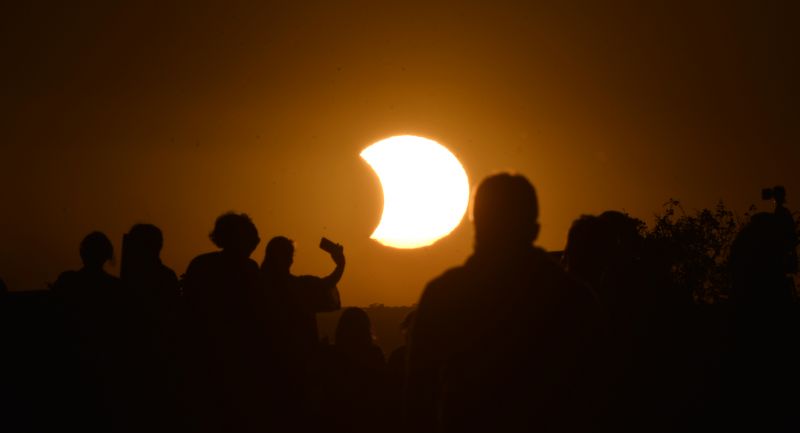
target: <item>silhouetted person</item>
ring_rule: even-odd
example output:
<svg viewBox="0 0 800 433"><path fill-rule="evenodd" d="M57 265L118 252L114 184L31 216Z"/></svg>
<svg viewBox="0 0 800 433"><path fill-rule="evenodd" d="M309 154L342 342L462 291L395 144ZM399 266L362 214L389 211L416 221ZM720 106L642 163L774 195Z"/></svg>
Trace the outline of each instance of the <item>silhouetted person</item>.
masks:
<svg viewBox="0 0 800 433"><path fill-rule="evenodd" d="M450 270L428 284L420 300L409 344L407 396L409 427L414 431L496 431L589 431L598 424L598 407L604 403L604 394L598 382L604 363L598 346L603 328L600 308L589 288L572 279L542 250L533 246L539 232L537 196L533 187L522 175L499 174L485 179L478 188L474 198L475 252L464 265Z"/></svg>
<svg viewBox="0 0 800 433"><path fill-rule="evenodd" d="M80 255L83 265L79 271L67 271L61 274L51 288L56 292L71 296L103 296L114 290L120 291L122 286L119 279L105 272L104 265L113 258L113 247L106 235L100 232L92 232L83 239L80 246Z"/></svg>
<svg viewBox="0 0 800 433"><path fill-rule="evenodd" d="M92 232L83 239L80 245L80 256L84 266L80 270L63 272L52 286L52 291L64 304L72 317L80 323L81 331L93 335L104 332L104 324L108 321L116 322L122 306L123 284L118 278L107 273L104 268L105 264L113 258L113 247L109 239L102 232Z"/></svg>
<svg viewBox="0 0 800 433"><path fill-rule="evenodd" d="M183 288L187 304L198 319L203 319L208 326L209 337L223 337L218 333L226 333L231 326L236 327L240 321L234 319L248 309L252 298L258 291L259 272L257 263L249 257L260 241L256 227L246 214L226 213L218 218L210 235L212 242L222 250L195 256L183 277Z"/></svg>
<svg viewBox="0 0 800 433"><path fill-rule="evenodd" d="M749 223L740 231L731 247L730 264L734 300L743 305L766 305L787 304L792 301L791 284L787 274L785 258L787 251L786 247L785 230L780 216L768 213L754 214Z"/></svg>
<svg viewBox="0 0 800 433"><path fill-rule="evenodd" d="M598 217L590 215L583 215L578 220L574 221L568 233L567 242L564 252L563 259L567 272L572 276L587 284L596 291L600 290L609 265L609 253L613 246L614 241L612 235L607 228L605 222Z"/></svg>
<svg viewBox="0 0 800 433"><path fill-rule="evenodd" d="M161 230L153 224L135 224L123 238L123 249L121 263L120 277L127 286L139 294L155 302L162 303L175 303L180 294L177 275L173 270L163 264L160 257L160 253L163 246L163 236Z"/></svg>
<svg viewBox="0 0 800 433"><path fill-rule="evenodd" d="M132 337L129 361L139 404L145 409L140 411L139 418L149 417L148 423L157 423L168 429L167 423L177 418L177 399L176 392L182 381L179 357L182 353L183 340L179 335L181 318L179 281L174 271L161 262L160 253L163 246L163 235L159 228L151 224L135 224L123 238L120 276L130 295L128 303Z"/></svg>
<svg viewBox="0 0 800 433"><path fill-rule="evenodd" d="M323 427L316 424L323 409L314 409L309 403L314 390L322 386L321 381L329 366L318 362L322 356L318 333L316 313L337 310L341 307L337 284L344 272L345 259L342 247L335 245L330 254L336 264L334 271L326 277L296 276L291 273L294 254L294 243L286 237L276 236L268 242L261 267L263 290L270 306L270 316L272 333L280 377L274 382L282 388L284 411L293 430L316 430Z"/></svg>
<svg viewBox="0 0 800 433"><path fill-rule="evenodd" d="M786 273L795 274L798 272L798 259L797 248L800 243L797 232L797 226L791 211L785 206L786 198L786 189L782 186L775 186L771 191L771 197L775 205L774 214L776 218L776 223L782 233L783 243L783 248L785 252L784 264Z"/></svg>
<svg viewBox="0 0 800 433"><path fill-rule="evenodd" d="M367 314L362 308L350 307L343 311L336 328L334 345L322 354L319 364L321 374L319 392L322 396L322 401L317 404L322 409L326 430L337 432L371 432L377 429L385 430L388 393L383 368L385 364L382 350L375 344L371 323Z"/></svg>
<svg viewBox="0 0 800 433"><path fill-rule="evenodd" d="M76 379L80 383L76 397L86 402L81 408L85 413L78 416L86 421L89 429L117 431L125 430L129 415L126 398L128 382L124 370L124 350L128 340L126 306L122 281L104 271L104 265L113 258L113 247L109 239L102 232L92 232L83 239L80 245L80 256L84 266L80 270L63 272L52 286L52 293L62 307L67 318L66 331L80 368Z"/></svg>
<svg viewBox="0 0 800 433"><path fill-rule="evenodd" d="M385 363L384 355L381 349L375 343L371 324L368 315L362 308L350 307L343 311L336 328L334 346L336 351L355 363L364 367L376 370L381 369Z"/></svg>
<svg viewBox="0 0 800 433"><path fill-rule="evenodd" d="M245 431L257 429L260 423L256 418L264 415L266 404L263 400L268 390L264 374L269 370L270 348L266 322L267 306L260 286L258 265L249 257L260 241L255 225L246 214L226 213L217 218L210 239L222 250L197 256L191 261L183 278L183 289L196 356L190 360L198 384L197 397L203 399L197 405L200 416L206 419L203 427L212 430L226 430Z"/></svg>
<svg viewBox="0 0 800 433"><path fill-rule="evenodd" d="M331 256L336 264L334 271L325 277L291 275L294 253L294 243L286 237L279 236L271 239L266 248L265 255L261 268L266 286L266 291L271 301L277 328L277 343L282 350L296 362L303 363L312 355L319 345L316 314L321 312L334 311L340 308L339 292L336 285L343 275L345 264L345 257L341 246L332 252Z"/></svg>
<svg viewBox="0 0 800 433"><path fill-rule="evenodd" d="M760 213L752 216L751 220L738 234L732 246L729 262L734 287L732 300L735 306L735 317L733 331L733 346L726 363L730 386L724 394L728 404L724 416L737 428L754 431L795 431L800 424L800 392L800 369L800 352L797 342L800 335L800 316L790 293L790 284L787 277L785 231L777 214Z"/></svg>
<svg viewBox="0 0 800 433"><path fill-rule="evenodd" d="M613 361L607 373L613 381L614 403L609 410L615 431L666 431L685 430L690 395L689 376L689 332L692 322L692 312L660 295L657 283L643 257L644 238L640 232L642 222L618 211L607 211L598 216L584 215L574 222L569 232L565 255L565 264L569 274L590 285L598 295L608 317L610 338L607 352Z"/></svg>

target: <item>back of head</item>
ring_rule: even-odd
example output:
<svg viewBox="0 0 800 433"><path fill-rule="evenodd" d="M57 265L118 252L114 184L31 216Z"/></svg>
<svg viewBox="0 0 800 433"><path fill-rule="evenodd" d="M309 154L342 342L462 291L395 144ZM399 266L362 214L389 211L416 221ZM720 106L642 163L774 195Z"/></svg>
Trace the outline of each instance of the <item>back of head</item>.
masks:
<svg viewBox="0 0 800 433"><path fill-rule="evenodd" d="M107 236L101 232L96 231L87 235L82 241L80 245L80 255L85 268L101 269L105 263L113 258L113 247Z"/></svg>
<svg viewBox="0 0 800 433"><path fill-rule="evenodd" d="M275 236L268 243L265 250L265 255L262 264L262 270L267 271L284 271L288 272L293 262L294 249L294 245L293 241L283 236Z"/></svg>
<svg viewBox="0 0 800 433"><path fill-rule="evenodd" d="M617 239L617 243L625 249L636 249L640 248L643 241L643 237L641 233L644 223L640 220L632 217L625 213L617 211L609 210L599 215L599 218L605 222L609 229Z"/></svg>
<svg viewBox="0 0 800 433"><path fill-rule="evenodd" d="M533 186L524 176L507 173L502 173L485 178L477 188L473 202L473 220L475 228L476 244L476 249L502 249L511 247L530 246L537 237L539 231L538 216L539 212L537 195Z"/></svg>
<svg viewBox="0 0 800 433"><path fill-rule="evenodd" d="M161 230L153 224L137 224L133 226L125 237L127 245L123 254L130 254L136 256L136 259L151 262L158 262L160 253L163 246L163 236Z"/></svg>
<svg viewBox="0 0 800 433"><path fill-rule="evenodd" d="M127 235L128 240L137 244L144 251L157 257L163 246L163 235L160 229L156 226L152 224L135 224L130 230Z"/></svg>
<svg viewBox="0 0 800 433"><path fill-rule="evenodd" d="M338 322L335 333L335 345L343 347L359 347L370 346L372 343L372 332L370 319L367 314L363 309L355 307L351 307L344 310Z"/></svg>
<svg viewBox="0 0 800 433"><path fill-rule="evenodd" d="M613 247L613 237L604 221L598 217L590 215L583 215L573 223L568 233L568 237L564 255L568 272L584 281L589 283L595 288L599 277L607 263L608 255Z"/></svg>
<svg viewBox="0 0 800 433"><path fill-rule="evenodd" d="M260 241L256 227L248 215L243 213L239 214L230 212L224 214L217 218L213 231L210 234L210 238L214 244L224 251L248 258Z"/></svg>

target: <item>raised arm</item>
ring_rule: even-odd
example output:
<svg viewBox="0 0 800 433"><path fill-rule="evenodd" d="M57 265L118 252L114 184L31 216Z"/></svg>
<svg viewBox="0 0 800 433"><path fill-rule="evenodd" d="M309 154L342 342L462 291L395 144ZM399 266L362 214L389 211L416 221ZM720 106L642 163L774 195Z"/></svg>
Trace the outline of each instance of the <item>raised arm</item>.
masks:
<svg viewBox="0 0 800 433"><path fill-rule="evenodd" d="M335 251L331 253L331 257L336 264L336 268L327 276L322 278L325 284L331 286L335 286L340 280L342 278L345 266L345 258L342 247Z"/></svg>

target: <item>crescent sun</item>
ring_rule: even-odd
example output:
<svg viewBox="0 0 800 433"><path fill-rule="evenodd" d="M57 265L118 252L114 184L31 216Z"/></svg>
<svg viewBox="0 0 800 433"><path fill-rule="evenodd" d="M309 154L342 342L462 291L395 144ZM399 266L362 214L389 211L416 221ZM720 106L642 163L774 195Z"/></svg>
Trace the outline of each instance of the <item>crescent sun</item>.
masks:
<svg viewBox="0 0 800 433"><path fill-rule="evenodd" d="M457 158L445 147L433 140L411 135L395 136L376 142L362 151L360 155L372 168L379 178L383 190L384 204L380 222L370 237L386 246L408 249L428 246L451 233L461 222L467 209L469 200L469 180L463 167Z"/></svg>

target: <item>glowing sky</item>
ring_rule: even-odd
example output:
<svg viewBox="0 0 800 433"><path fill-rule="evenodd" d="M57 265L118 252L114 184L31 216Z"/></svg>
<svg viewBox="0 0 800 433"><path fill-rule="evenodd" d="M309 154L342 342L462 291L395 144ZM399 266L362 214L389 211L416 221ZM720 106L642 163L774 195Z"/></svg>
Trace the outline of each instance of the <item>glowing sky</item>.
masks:
<svg viewBox="0 0 800 433"><path fill-rule="evenodd" d="M0 274L13 289L38 289L64 269L78 267L77 245L84 234L95 229L106 231L118 247L122 234L135 222L152 222L165 232L164 262L181 274L192 256L213 249L207 235L216 216L231 209L250 213L265 240L280 233L298 241L295 272L325 273L334 266L317 247L320 235L345 245L349 265L340 286L345 304L408 304L416 300L426 280L463 261L471 249L472 228L466 222L432 247L408 251L385 248L368 238L380 218L382 199L378 179L358 154L367 145L391 135L412 134L436 139L457 154L473 183L495 171L510 168L527 175L539 190L542 224L541 245L560 250L571 221L581 214L621 208L647 220L670 197L681 199L687 208L711 206L721 198L741 212L758 200L761 187L786 184L790 207L800 202L800 128L797 6L788 2L591 2L585 6L570 2L303 2L146 4L130 1L78 7L62 2L32 2L6 7L0 17L2 112ZM261 260L263 243L253 257Z"/></svg>

